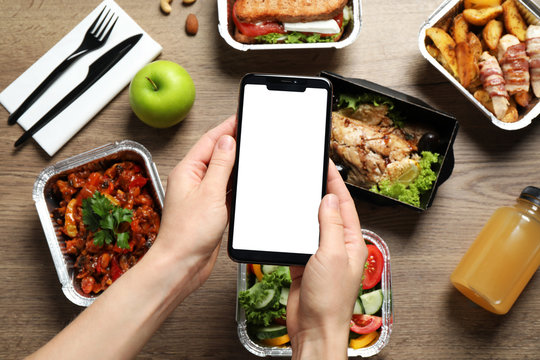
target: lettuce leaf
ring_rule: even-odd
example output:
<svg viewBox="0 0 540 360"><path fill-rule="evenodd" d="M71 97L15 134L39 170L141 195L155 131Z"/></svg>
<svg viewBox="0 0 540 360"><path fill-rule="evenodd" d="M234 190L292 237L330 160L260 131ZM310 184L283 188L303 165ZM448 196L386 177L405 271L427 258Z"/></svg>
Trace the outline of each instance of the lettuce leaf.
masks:
<svg viewBox="0 0 540 360"><path fill-rule="evenodd" d="M426 151L421 153L422 157L419 163L420 165L420 171L418 176L415 181L407 186L398 182L391 182L387 180L383 180L378 184L371 187L370 191L384 195L412 205L420 208L420 196L424 193L432 189L434 183L437 177L436 173L431 168L433 164L439 163L439 154Z"/></svg>
<svg viewBox="0 0 540 360"><path fill-rule="evenodd" d="M377 107L382 105L386 105L388 109L387 116L392 120L394 125L399 128L403 128L404 126L405 117L395 106L394 102L389 98L383 95L368 92L357 95L349 94L346 93L338 95L338 104L337 102L338 109L350 109L355 112L361 104L370 104Z"/></svg>
<svg viewBox="0 0 540 360"><path fill-rule="evenodd" d="M288 44L303 43L331 42L335 41L339 34L334 35L326 37L322 37L318 34L307 35L303 33L299 32L292 32L287 34L275 33L271 33L264 35L256 36L255 38L257 42L264 43L275 44L281 41Z"/></svg>
<svg viewBox="0 0 540 360"><path fill-rule="evenodd" d="M276 270L270 274L265 274L261 282L256 282L252 287L247 290L240 292L239 297L239 303L245 311L247 323L249 324L267 326L275 319L286 316L286 307L280 304L279 299L279 295L282 287L289 287L291 283L290 272ZM260 302L266 298L270 289L271 289L277 294L268 305L261 309L257 309Z"/></svg>

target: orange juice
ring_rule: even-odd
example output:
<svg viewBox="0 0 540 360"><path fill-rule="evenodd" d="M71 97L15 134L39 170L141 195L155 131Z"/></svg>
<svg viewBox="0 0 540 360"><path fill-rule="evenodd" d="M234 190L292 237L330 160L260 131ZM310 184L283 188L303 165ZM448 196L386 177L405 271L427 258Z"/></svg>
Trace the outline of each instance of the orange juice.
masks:
<svg viewBox="0 0 540 360"><path fill-rule="evenodd" d="M451 282L457 289L474 302L486 309L497 314L504 314L508 312L521 292L540 265L540 189L533 187L526 187L513 207L503 207L496 210L466 253L451 276Z"/></svg>

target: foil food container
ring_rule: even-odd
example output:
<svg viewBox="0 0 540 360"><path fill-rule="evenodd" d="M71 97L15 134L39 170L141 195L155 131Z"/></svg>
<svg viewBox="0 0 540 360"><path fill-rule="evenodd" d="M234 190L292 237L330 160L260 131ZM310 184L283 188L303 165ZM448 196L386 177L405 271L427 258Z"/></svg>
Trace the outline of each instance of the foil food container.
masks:
<svg viewBox="0 0 540 360"><path fill-rule="evenodd" d="M381 286L383 294L382 317L382 324L379 337L375 343L367 347L358 349L348 348L348 357L369 357L378 354L389 342L393 324L393 311L390 260L390 255L388 247L384 240L372 231L362 229L362 233L365 241L375 245L382 253L384 260L384 265L381 280ZM292 350L290 347L271 347L263 345L251 339L248 333L245 315L244 311L237 301L236 316L238 337L241 343L248 351L260 357L292 357ZM240 292L247 289L247 268L246 264L238 264L237 292L237 299Z"/></svg>
<svg viewBox="0 0 540 360"><path fill-rule="evenodd" d="M452 173L455 161L454 157L453 146L459 128L459 124L455 117L435 109L423 101L414 97L363 79L347 78L324 70L318 75L331 81L334 94L343 93L359 94L367 92L383 95L391 99L401 111L406 118L435 129L440 139L438 154L442 160L438 168L433 170L437 173L437 178L434 183L431 190L421 195L420 200L420 206L415 206L381 194L373 192L368 189L346 181L345 182L353 197L366 199L371 202L381 205L397 205L409 208L419 212L427 210L433 204L438 187L448 179ZM337 161L336 165L341 166Z"/></svg>
<svg viewBox="0 0 540 360"><path fill-rule="evenodd" d="M75 277L72 257L65 252L65 242L57 224L52 221L51 213L59 205L52 195L52 187L56 180L89 164L105 164L112 162L128 160L135 161L144 168L145 172L149 179L150 192L154 199L158 208L162 211L164 200L164 190L156 167L148 150L139 143L128 140L111 143L64 160L46 168L40 173L35 182L33 190L33 198L39 217L63 291L66 297L75 304L81 306L88 306L100 295L85 294L77 283Z"/></svg>
<svg viewBox="0 0 540 360"><path fill-rule="evenodd" d="M486 108L449 72L433 57L427 51L426 46L429 42L429 38L426 35L426 30L432 27L439 27L444 28L444 24L450 21L464 9L463 0L447 0L441 4L421 27L419 34L418 44L421 54L436 68L495 125L500 128L506 130L516 130L521 129L529 125L540 113L540 99L534 98L526 109L520 109L519 114L518 121L511 123L504 122L500 120ZM540 25L540 10L539 5L532 0L515 0L517 6L523 18L528 25Z"/></svg>
<svg viewBox="0 0 540 360"><path fill-rule="evenodd" d="M361 26L361 0L350 0L348 5L352 7L352 17L350 22L342 37L337 42L317 43L285 44L244 44L234 39L234 35L235 26L232 17L232 6L236 0L217 0L218 12L218 30L223 39L232 47L238 50L244 51L251 50L271 50L298 49L343 48L353 43L358 36Z"/></svg>

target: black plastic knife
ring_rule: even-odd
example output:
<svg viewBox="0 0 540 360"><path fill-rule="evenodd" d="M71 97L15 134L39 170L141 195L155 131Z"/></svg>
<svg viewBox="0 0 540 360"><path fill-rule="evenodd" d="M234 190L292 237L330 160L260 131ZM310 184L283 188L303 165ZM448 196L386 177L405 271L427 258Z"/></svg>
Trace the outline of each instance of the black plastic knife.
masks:
<svg viewBox="0 0 540 360"><path fill-rule="evenodd" d="M144 34L137 34L123 41L112 48L90 65L86 78L31 127L14 143L15 148L20 145L42 128L52 120L95 83L117 63L132 49Z"/></svg>

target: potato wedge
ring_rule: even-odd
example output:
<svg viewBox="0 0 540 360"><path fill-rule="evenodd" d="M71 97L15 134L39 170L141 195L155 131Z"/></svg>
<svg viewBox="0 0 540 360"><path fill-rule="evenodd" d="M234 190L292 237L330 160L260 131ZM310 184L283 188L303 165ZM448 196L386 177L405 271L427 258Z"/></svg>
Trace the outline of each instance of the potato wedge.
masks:
<svg viewBox="0 0 540 360"><path fill-rule="evenodd" d="M508 33L515 35L522 43L526 40L526 36L527 26L520 13L514 1L515 0L507 0L502 4L503 12L503 16L504 24Z"/></svg>
<svg viewBox="0 0 540 360"><path fill-rule="evenodd" d="M489 21L494 19L498 16L503 13L503 6L497 6L493 7L479 9L466 9L462 12L464 17L467 22L473 25L482 26L486 25Z"/></svg>
<svg viewBox="0 0 540 360"><path fill-rule="evenodd" d="M474 33L470 32L467 35L467 41L476 60L478 61L483 51L483 48L481 43L479 39Z"/></svg>
<svg viewBox="0 0 540 360"><path fill-rule="evenodd" d="M508 123L512 123L517 121L519 116L518 112L516 107L511 105L512 106L509 106L507 111L506 113L501 120L502 121Z"/></svg>
<svg viewBox="0 0 540 360"><path fill-rule="evenodd" d="M477 64L475 63L476 66L477 76L471 83L467 89L470 93L474 94L477 90L479 90L483 89L483 87L480 76L478 76L479 72Z"/></svg>
<svg viewBox="0 0 540 360"><path fill-rule="evenodd" d="M492 20L487 23L482 32L482 36L487 46L491 51L497 49L498 44L503 32L504 28L502 22L497 20Z"/></svg>
<svg viewBox="0 0 540 360"><path fill-rule="evenodd" d="M531 96L530 92L523 91L515 94L514 97L515 102L522 107L527 107L532 99L532 94Z"/></svg>
<svg viewBox="0 0 540 360"><path fill-rule="evenodd" d="M458 76L456 56L455 53L455 42L449 34L440 28L433 27L426 30L426 35L430 38L441 53L441 56L444 60L443 66L446 64L451 70L452 75L456 77Z"/></svg>
<svg viewBox="0 0 540 360"><path fill-rule="evenodd" d="M492 101L487 91L483 89L481 89L474 92L473 96L487 109L492 113L494 114L494 110Z"/></svg>
<svg viewBox="0 0 540 360"><path fill-rule="evenodd" d="M497 6L501 5L501 0L464 0L464 5L465 9L470 9L468 8L476 9L480 9L484 8Z"/></svg>
<svg viewBox="0 0 540 360"><path fill-rule="evenodd" d="M426 49L431 56L436 59L438 59L440 56L440 52L435 46L428 44L427 46L426 44Z"/></svg>
<svg viewBox="0 0 540 360"><path fill-rule="evenodd" d="M458 75L460 82L465 88L469 87L472 81L476 76L476 72L475 59L473 54L468 43L466 42L461 42L456 45L456 57L458 68Z"/></svg>
<svg viewBox="0 0 540 360"><path fill-rule="evenodd" d="M467 41L467 35L469 31L469 27L462 14L458 14L458 15L454 17L452 28L452 31L453 37L456 43L465 42Z"/></svg>

